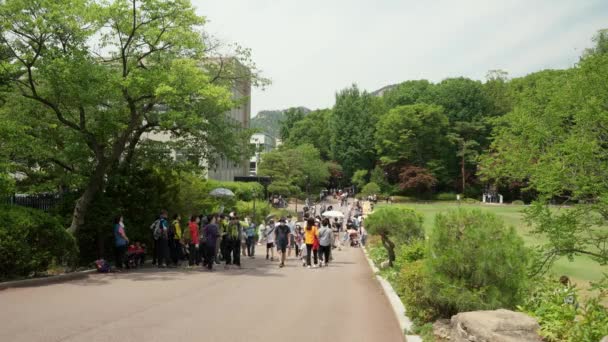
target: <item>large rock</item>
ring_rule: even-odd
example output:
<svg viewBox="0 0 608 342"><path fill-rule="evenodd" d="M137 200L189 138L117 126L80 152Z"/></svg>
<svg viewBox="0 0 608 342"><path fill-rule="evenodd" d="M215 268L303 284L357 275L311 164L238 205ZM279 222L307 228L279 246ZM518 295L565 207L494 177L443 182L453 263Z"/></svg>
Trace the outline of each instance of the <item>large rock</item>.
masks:
<svg viewBox="0 0 608 342"><path fill-rule="evenodd" d="M542 340L538 334L539 326L536 320L524 314L507 310L501 309L493 311L478 311L461 313L452 317L448 326L447 322L443 321L436 325L434 330L439 341L470 342L539 342Z"/></svg>

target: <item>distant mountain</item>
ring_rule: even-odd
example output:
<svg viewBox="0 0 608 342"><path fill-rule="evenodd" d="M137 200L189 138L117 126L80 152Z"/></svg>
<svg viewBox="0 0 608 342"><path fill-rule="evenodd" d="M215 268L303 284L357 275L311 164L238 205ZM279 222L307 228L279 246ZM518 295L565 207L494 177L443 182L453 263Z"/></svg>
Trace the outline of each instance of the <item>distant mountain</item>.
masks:
<svg viewBox="0 0 608 342"><path fill-rule="evenodd" d="M252 118L250 124L251 128L258 128L263 132L268 134L274 137L279 137L280 125L281 122L284 118L284 114L287 109L282 110L264 110L259 112L256 116ZM312 111L305 107L296 107L306 114L310 113Z"/></svg>

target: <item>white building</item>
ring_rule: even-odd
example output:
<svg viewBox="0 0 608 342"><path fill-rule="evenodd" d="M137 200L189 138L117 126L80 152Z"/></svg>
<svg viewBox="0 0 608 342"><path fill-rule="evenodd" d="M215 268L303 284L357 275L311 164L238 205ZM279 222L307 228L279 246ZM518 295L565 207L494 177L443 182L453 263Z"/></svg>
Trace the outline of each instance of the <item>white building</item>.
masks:
<svg viewBox="0 0 608 342"><path fill-rule="evenodd" d="M249 176L256 176L257 174L259 163L264 153L270 152L276 148L276 139L268 134L262 133L257 133L251 136L250 143L255 147L255 154L250 158L249 165Z"/></svg>

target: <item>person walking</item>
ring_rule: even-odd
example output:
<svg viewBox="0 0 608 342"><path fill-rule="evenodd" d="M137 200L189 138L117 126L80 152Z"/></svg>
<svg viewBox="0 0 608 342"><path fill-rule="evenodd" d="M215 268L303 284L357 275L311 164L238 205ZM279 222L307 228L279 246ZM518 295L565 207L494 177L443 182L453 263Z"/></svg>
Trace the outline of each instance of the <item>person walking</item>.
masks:
<svg viewBox="0 0 608 342"><path fill-rule="evenodd" d="M270 261L274 261L274 254L275 230L275 226L273 221L271 220L266 227L264 231L264 238L266 241L266 260L268 260L269 259L269 255L270 253Z"/></svg>
<svg viewBox="0 0 608 342"><path fill-rule="evenodd" d="M121 271L126 264L126 256L127 248L129 240L125 232L123 218L122 216L119 216L114 219L114 223L113 227L115 244L115 261L117 270Z"/></svg>
<svg viewBox="0 0 608 342"><path fill-rule="evenodd" d="M204 252L205 257L204 264L210 272L213 270L213 266L215 262L216 253L217 249L216 248L219 235L219 229L217 223L219 217L216 215L212 215L209 219L209 224L205 227L204 231L206 243L205 247L206 249L205 254Z"/></svg>
<svg viewBox="0 0 608 342"><path fill-rule="evenodd" d="M256 226L254 222L251 222L249 226L247 228L245 232L246 238L247 256L251 258L255 258L255 247L256 243L255 239L256 235Z"/></svg>
<svg viewBox="0 0 608 342"><path fill-rule="evenodd" d="M286 220L284 217L279 220L279 225L276 229L276 235L277 247L281 253L281 261L279 267L281 268L285 266L285 262L287 254L286 252L289 244L290 243L291 231L290 227L286 224Z"/></svg>
<svg viewBox="0 0 608 342"><path fill-rule="evenodd" d="M307 220L307 226L304 233L305 237L305 241L307 253L306 258L306 263L308 268L311 268L311 255L314 254L314 267L317 267L318 263L318 255L317 251L313 249L313 246L316 238L318 238L318 229L315 225L315 221L312 217Z"/></svg>
<svg viewBox="0 0 608 342"><path fill-rule="evenodd" d="M155 240L156 244L156 252L157 266L165 268L169 264L168 245L168 231L169 227L168 218L168 213L166 210L162 210L158 222L159 227L160 231L159 236L157 240Z"/></svg>
<svg viewBox="0 0 608 342"><path fill-rule="evenodd" d="M318 234L319 238L320 252L322 256L322 260L320 264L321 266L325 265L326 266L330 263L330 254L333 242L334 241L332 228L331 230L330 225L329 219L325 218L322 222L321 228L319 230Z"/></svg>
<svg viewBox="0 0 608 342"><path fill-rule="evenodd" d="M224 255L225 262L225 268L229 270L229 266L233 264L240 268L241 268L240 257L240 248L241 232L242 232L240 223L236 214L232 216L228 225L226 237L227 237L226 247L226 255Z"/></svg>
<svg viewBox="0 0 608 342"><path fill-rule="evenodd" d="M180 225L181 217L179 214L175 214L169 230L169 234L168 234L171 257L174 266L178 266L181 259L182 245L181 247L182 234L181 223Z"/></svg>
<svg viewBox="0 0 608 342"><path fill-rule="evenodd" d="M190 219L189 226L190 239L189 248L189 268L195 265L199 265L199 255L198 257L199 251L199 225L200 219L197 215L192 215Z"/></svg>
<svg viewBox="0 0 608 342"><path fill-rule="evenodd" d="M288 257L291 257L291 253L294 248L296 249L296 258L298 254L298 247L295 240L296 234L295 224L292 219L292 217L290 214L287 218L287 225L290 229L289 241L288 250Z"/></svg>
<svg viewBox="0 0 608 342"><path fill-rule="evenodd" d="M247 236L246 231L250 225L250 221L248 217L246 217L245 220L240 222L240 240L241 246L240 245L241 252L243 257L248 256L247 253Z"/></svg>

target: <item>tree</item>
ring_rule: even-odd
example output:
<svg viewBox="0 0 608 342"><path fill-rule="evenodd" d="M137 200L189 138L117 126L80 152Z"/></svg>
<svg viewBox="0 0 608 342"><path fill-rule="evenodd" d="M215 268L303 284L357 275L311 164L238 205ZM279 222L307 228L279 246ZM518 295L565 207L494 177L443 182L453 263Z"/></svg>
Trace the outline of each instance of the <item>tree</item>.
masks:
<svg viewBox="0 0 608 342"><path fill-rule="evenodd" d="M365 219L365 226L369 233L380 236L383 244L387 251L389 256L389 265L392 267L395 260L395 242L410 244L424 238L423 221L423 216L411 209L390 206L388 207L382 207L376 210Z"/></svg>
<svg viewBox="0 0 608 342"><path fill-rule="evenodd" d="M367 177L369 172L366 170L357 170L354 174L351 180L352 184L354 184L358 189L362 189L365 186Z"/></svg>
<svg viewBox="0 0 608 342"><path fill-rule="evenodd" d="M437 179L426 169L421 167L415 166L404 166L400 174L400 182L399 186L402 190L411 191L415 191L419 194L427 193L431 191L433 187L437 184Z"/></svg>
<svg viewBox="0 0 608 342"><path fill-rule="evenodd" d="M339 163L343 168L345 178L350 180L357 169L372 169L376 157L374 149L374 132L378 115L383 112L382 100L371 96L366 92L362 92L354 85L341 91L336 96L336 101L330 123L332 133L331 144L332 159Z"/></svg>
<svg viewBox="0 0 608 342"><path fill-rule="evenodd" d="M595 45L594 47L586 49L583 55L583 58L593 55L602 54L608 54L608 29L603 29L598 31L592 39Z"/></svg>
<svg viewBox="0 0 608 342"><path fill-rule="evenodd" d="M434 105L418 104L395 107L378 120L375 136L375 145L381 161L386 165L411 163L424 166L429 161L439 156L441 150L447 142L445 138L448 126L448 119L441 107Z"/></svg>
<svg viewBox="0 0 608 342"><path fill-rule="evenodd" d="M452 132L448 134L447 138L457 146L456 156L458 156L461 164L460 168L461 172L461 192L465 194L467 174L466 169L468 163L476 162L479 152L480 143L476 140L483 136L483 132L486 127L482 124L478 122L456 122L452 128Z"/></svg>
<svg viewBox="0 0 608 342"><path fill-rule="evenodd" d="M285 141L289 137L290 131L293 127L295 123L301 121L305 116L305 112L300 108L290 108L284 112L284 119L280 123L280 136L281 140Z"/></svg>
<svg viewBox="0 0 608 342"><path fill-rule="evenodd" d="M562 71L542 71L515 81L516 100L513 111L504 116L494 131L494 137L490 152L483 159L483 177L497 182L524 181L539 194L537 204L528 211L527 218L535 226L535 232L546 238L547 243L543 247L545 260L540 263L546 265L559 256L573 257L584 253L602 264L608 263L608 235L603 227L608 223L608 150L605 140L608 124L608 111L602 99L608 98L608 85L605 81L605 76L608 71L608 54L596 54L585 57L575 68ZM546 206L553 201L566 202L574 207L553 211Z"/></svg>
<svg viewBox="0 0 608 342"><path fill-rule="evenodd" d="M400 84L386 93L383 97L386 104L390 109L398 106L411 105L418 103L432 103L433 99L434 84L433 84L426 80L410 80L412 81L407 81Z"/></svg>
<svg viewBox="0 0 608 342"><path fill-rule="evenodd" d="M288 136L284 141L285 146L294 147L304 144L310 144L319 150L323 160L329 160L331 153L330 145L332 134L329 123L333 112L329 109L312 111L294 124L288 132Z"/></svg>
<svg viewBox="0 0 608 342"><path fill-rule="evenodd" d="M282 185L291 185L303 189L312 191L317 187L326 183L330 175L327 163L321 160L319 151L311 145L306 144L293 148L281 148L265 154L262 159L258 171L260 175L269 176L273 179L273 183L281 184L281 188L287 188Z"/></svg>
<svg viewBox="0 0 608 342"><path fill-rule="evenodd" d="M248 50L237 48L233 59L216 58L210 52L214 45L205 45L208 37L199 31L204 21L187 0L154 1L144 0L93 2L78 0L51 2L44 0L6 0L0 6L0 15L2 19L1 46L10 52L9 57L2 61L4 78L8 79L12 88L2 114L3 118L27 127L21 141L29 141L34 148L13 161L26 173L33 174L37 171L69 174L72 178L64 181L65 185L84 190L75 203L70 229L73 233L83 224L86 213L95 195L103 189L108 174L129 166L144 133L157 132L173 135L178 146L188 146L189 152L212 161L220 154L235 159L248 142L246 131L241 131L222 114L239 103L232 101L230 87L237 81L256 83L258 79L250 63Z"/></svg>

